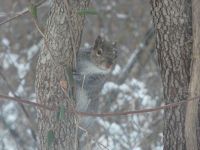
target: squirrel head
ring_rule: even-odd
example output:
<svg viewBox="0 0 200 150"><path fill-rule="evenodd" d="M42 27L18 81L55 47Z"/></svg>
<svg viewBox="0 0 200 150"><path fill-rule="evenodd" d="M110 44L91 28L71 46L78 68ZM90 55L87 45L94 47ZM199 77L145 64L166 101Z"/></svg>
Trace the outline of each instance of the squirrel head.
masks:
<svg viewBox="0 0 200 150"><path fill-rule="evenodd" d="M112 43L108 41L107 41L103 38L100 36L99 35L95 41L95 43L91 53L91 61L98 67L103 70L110 70L112 68L113 64L115 64L116 63L117 53L116 43Z"/></svg>

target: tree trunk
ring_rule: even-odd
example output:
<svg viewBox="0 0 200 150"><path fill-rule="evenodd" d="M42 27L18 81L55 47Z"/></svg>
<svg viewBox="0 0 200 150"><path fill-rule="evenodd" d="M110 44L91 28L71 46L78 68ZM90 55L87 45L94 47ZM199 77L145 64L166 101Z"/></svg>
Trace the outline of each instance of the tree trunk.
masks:
<svg viewBox="0 0 200 150"><path fill-rule="evenodd" d="M77 117L73 113L69 113L70 108L69 104L75 104L75 100L67 97L65 92L61 84L62 81L66 81L67 88L69 88L70 81L67 80L67 76L66 72L73 68L74 61L74 57L79 48L81 40L81 35L84 21L84 17L77 12L89 5L89 0L53 0L46 26L45 31L45 36L44 43L39 56L36 73L36 88L37 102L46 106L56 108L60 106L64 106L65 110L64 119L58 120L56 116L56 111L50 111L43 108L38 109L38 122L39 144L40 149L43 150L50 149L49 147L55 150L77 150L77 139L76 134L77 126L75 122ZM68 91L71 89L67 89Z"/></svg>
<svg viewBox="0 0 200 150"><path fill-rule="evenodd" d="M164 94L164 99L166 104L179 101L184 100L188 98L188 93L190 78L190 69L192 46L192 22L191 11L192 13L191 4L191 0L151 0L153 20L155 28L156 34L156 42L157 56L160 69L163 86ZM164 110L164 132L163 130L164 137L163 141L165 150L182 150L186 149L185 134L184 130L186 106L182 105L175 108L169 109Z"/></svg>
<svg viewBox="0 0 200 150"><path fill-rule="evenodd" d="M192 60L192 64L190 87L190 97L196 97L200 95L200 76L199 78L200 72L200 36L200 15L199 17L200 11L200 1L198 0L192 0L192 10L193 38L193 43ZM199 101L195 100L197 101L192 101L188 102L186 114L185 128L186 140L186 145L188 150L196 150L200 149L200 143L198 144L200 141L200 136L198 128L199 128L198 111L198 105Z"/></svg>

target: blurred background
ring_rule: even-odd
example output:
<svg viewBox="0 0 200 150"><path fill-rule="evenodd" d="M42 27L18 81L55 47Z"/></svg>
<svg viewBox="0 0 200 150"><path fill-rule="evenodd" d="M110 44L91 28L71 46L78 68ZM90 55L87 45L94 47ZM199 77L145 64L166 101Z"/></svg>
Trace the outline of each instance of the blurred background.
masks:
<svg viewBox="0 0 200 150"><path fill-rule="evenodd" d="M112 71L106 81L99 90L99 95L91 104L88 111L105 112L113 112L137 110L159 106L162 104L162 87L156 57L154 36L154 32L149 1L141 0L91 0L90 8L98 12L94 15L90 14L86 15L81 47L92 46L97 36L100 35L105 36L108 40L117 42L118 54L118 60ZM29 0L6 0L0 2L0 94L10 96L23 98L35 102L36 97L34 88L35 76L35 69L37 62L38 55L40 50L42 37L35 27L30 13L27 13L6 23L2 24L5 20L22 12L30 6ZM92 118L95 123L88 130L88 135L86 135L86 142L89 147L94 150L158 150L162 149L162 121L163 111L156 112L137 114L125 116L121 116L98 118ZM23 105L1 98L0 105L0 150L37 150L36 137L36 111L35 107L28 105ZM38 17L40 26L45 28L45 24L50 6L49 1L45 1L38 7ZM35 4L42 1L34 0Z"/></svg>

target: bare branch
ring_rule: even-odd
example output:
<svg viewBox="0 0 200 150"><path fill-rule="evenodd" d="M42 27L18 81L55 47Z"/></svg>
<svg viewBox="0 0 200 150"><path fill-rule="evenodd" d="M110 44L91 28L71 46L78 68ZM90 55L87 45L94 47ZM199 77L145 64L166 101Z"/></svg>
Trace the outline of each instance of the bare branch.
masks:
<svg viewBox="0 0 200 150"><path fill-rule="evenodd" d="M191 101L196 101L200 99L200 96L196 96L198 97L194 97L187 100L183 100L178 102L176 102L161 106L153 108L139 110L123 112L112 112L100 113L84 112L80 112L72 110L69 112L73 112L76 113L81 116L85 116L100 117L105 117L118 116L122 116L131 115L147 113L152 112L159 111L164 109L173 108ZM3 95L0 95L0 99L7 99L15 101L19 103L23 103L38 107L39 107L52 111L56 111L59 109L55 108L51 108L47 106L33 102L31 102L27 100L17 98Z"/></svg>
<svg viewBox="0 0 200 150"><path fill-rule="evenodd" d="M17 13L16 14L16 15L5 20L1 22L0 21L0 25L2 25L12 21L13 20L26 14L30 11L28 10L30 9L26 8L25 9ZM36 4L36 7L38 7L43 4L46 0L43 0L39 2Z"/></svg>
<svg viewBox="0 0 200 150"><path fill-rule="evenodd" d="M0 99L3 100L7 100L5 99L10 100L23 104L27 104L38 107L41 107L48 110L54 111L57 109L53 108L52 108L45 106L44 105L29 101L24 99L13 97L2 95L0 95Z"/></svg>
<svg viewBox="0 0 200 150"><path fill-rule="evenodd" d="M118 84L122 84L125 80L127 77L127 76L131 70L134 66L138 59L137 59L141 53L142 53L146 50L145 49L144 50L145 46L149 44L149 42L152 38L154 34L154 30L152 26L147 32L146 31L145 37L142 43L140 43L139 47L136 49L130 57L129 60L122 71L122 72L119 76L118 80L117 81Z"/></svg>
<svg viewBox="0 0 200 150"><path fill-rule="evenodd" d="M153 108L138 110L133 111L121 112L113 112L99 113L95 113L89 112L91 113L85 112L77 112L79 115L84 116L102 117L117 116L124 116L129 115L140 114L152 112L159 111L164 109L173 108L191 101L196 101L200 99L200 96L195 97L191 98L190 99L177 102L172 103L165 105Z"/></svg>

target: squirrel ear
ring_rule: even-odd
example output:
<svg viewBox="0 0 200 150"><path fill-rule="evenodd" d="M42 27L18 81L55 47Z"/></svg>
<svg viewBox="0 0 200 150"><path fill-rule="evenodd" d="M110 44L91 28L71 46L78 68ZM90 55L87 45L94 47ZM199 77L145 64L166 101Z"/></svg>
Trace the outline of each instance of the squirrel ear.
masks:
<svg viewBox="0 0 200 150"><path fill-rule="evenodd" d="M94 48L94 49L101 45L103 41L102 37L98 35L98 36L95 41Z"/></svg>

